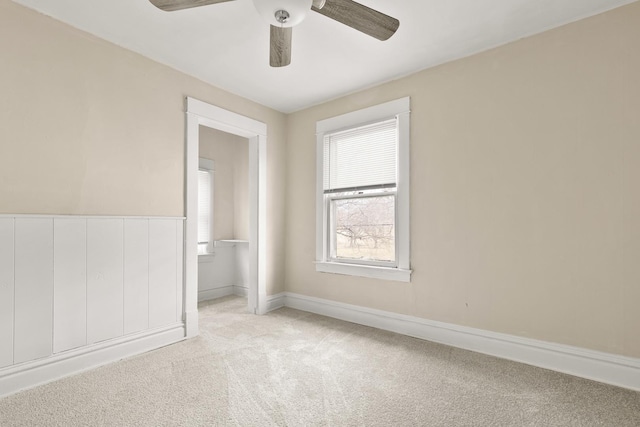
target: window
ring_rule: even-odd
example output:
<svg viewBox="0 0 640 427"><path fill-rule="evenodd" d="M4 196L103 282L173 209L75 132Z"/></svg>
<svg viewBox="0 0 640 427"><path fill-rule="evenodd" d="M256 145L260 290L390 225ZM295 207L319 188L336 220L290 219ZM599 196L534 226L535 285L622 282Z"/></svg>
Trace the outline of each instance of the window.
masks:
<svg viewBox="0 0 640 427"><path fill-rule="evenodd" d="M328 259L334 262L347 262L366 265L380 265L397 267L395 228L397 141L397 118L380 122L338 132L325 134L323 144L323 191L326 203L328 227Z"/></svg>
<svg viewBox="0 0 640 427"><path fill-rule="evenodd" d="M211 253L213 248L212 240L213 230L213 173L214 165L212 160L204 159L199 159L198 184L198 254L204 254Z"/></svg>
<svg viewBox="0 0 640 427"><path fill-rule="evenodd" d="M404 281L410 281L409 246L409 97L399 100L325 120L317 123L318 154L317 217L317 271Z"/></svg>

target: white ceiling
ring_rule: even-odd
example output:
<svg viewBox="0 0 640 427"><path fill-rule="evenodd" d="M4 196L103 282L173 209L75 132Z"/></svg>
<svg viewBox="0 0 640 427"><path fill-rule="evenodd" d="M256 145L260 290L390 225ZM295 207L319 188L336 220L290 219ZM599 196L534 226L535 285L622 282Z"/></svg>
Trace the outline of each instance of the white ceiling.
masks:
<svg viewBox="0 0 640 427"><path fill-rule="evenodd" d="M269 63L269 27L254 9L252 0L238 0L175 12L163 12L144 0L12 0L33 9L205 81L215 86L283 112L291 112L430 67L630 3L634 0L358 0L364 4L399 19L401 28L389 41L382 42L313 12L293 30L292 65L282 68L270 68Z"/></svg>

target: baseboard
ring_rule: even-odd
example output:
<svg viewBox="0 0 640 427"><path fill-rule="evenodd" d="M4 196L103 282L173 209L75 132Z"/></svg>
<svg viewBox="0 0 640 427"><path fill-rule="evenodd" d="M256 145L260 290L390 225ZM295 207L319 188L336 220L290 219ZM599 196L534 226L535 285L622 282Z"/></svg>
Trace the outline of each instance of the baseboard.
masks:
<svg viewBox="0 0 640 427"><path fill-rule="evenodd" d="M234 290L235 286L231 285L227 285L229 286L224 286L213 289L200 291L198 293L198 302L206 301L214 299L220 298L231 295L234 295Z"/></svg>
<svg viewBox="0 0 640 427"><path fill-rule="evenodd" d="M455 325L337 302L286 292L283 296L285 306L402 334L519 362L633 390L640 391L640 359L632 358L575 347ZM280 297L274 295L274 300L279 301Z"/></svg>
<svg viewBox="0 0 640 427"><path fill-rule="evenodd" d="M173 325L96 344L69 351L43 359L25 363L0 370L0 397L35 387L70 375L74 375L97 367L181 341L185 339L185 331L183 323Z"/></svg>
<svg viewBox="0 0 640 427"><path fill-rule="evenodd" d="M242 297L248 297L248 288L240 285L234 285L233 288L233 295L239 296Z"/></svg>
<svg viewBox="0 0 640 427"><path fill-rule="evenodd" d="M281 308L285 306L286 293L281 293L273 295L267 297L267 303L266 312L270 312L277 309Z"/></svg>

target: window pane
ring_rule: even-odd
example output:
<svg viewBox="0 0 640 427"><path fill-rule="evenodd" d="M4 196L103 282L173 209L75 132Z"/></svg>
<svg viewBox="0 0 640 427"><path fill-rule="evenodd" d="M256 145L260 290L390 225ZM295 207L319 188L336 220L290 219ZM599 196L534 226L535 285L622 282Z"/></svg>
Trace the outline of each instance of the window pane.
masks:
<svg viewBox="0 0 640 427"><path fill-rule="evenodd" d="M335 233L333 237L333 246L336 258L357 260L395 262L395 198L392 194L383 196L366 197L332 200L332 209Z"/></svg>

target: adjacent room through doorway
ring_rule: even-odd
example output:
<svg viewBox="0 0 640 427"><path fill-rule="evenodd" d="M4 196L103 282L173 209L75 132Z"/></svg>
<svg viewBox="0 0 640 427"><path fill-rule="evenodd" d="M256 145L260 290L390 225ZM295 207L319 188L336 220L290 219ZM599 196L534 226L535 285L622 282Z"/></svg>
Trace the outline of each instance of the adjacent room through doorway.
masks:
<svg viewBox="0 0 640 427"><path fill-rule="evenodd" d="M198 302L233 295L247 297L249 283L249 139L200 125L198 188Z"/></svg>

